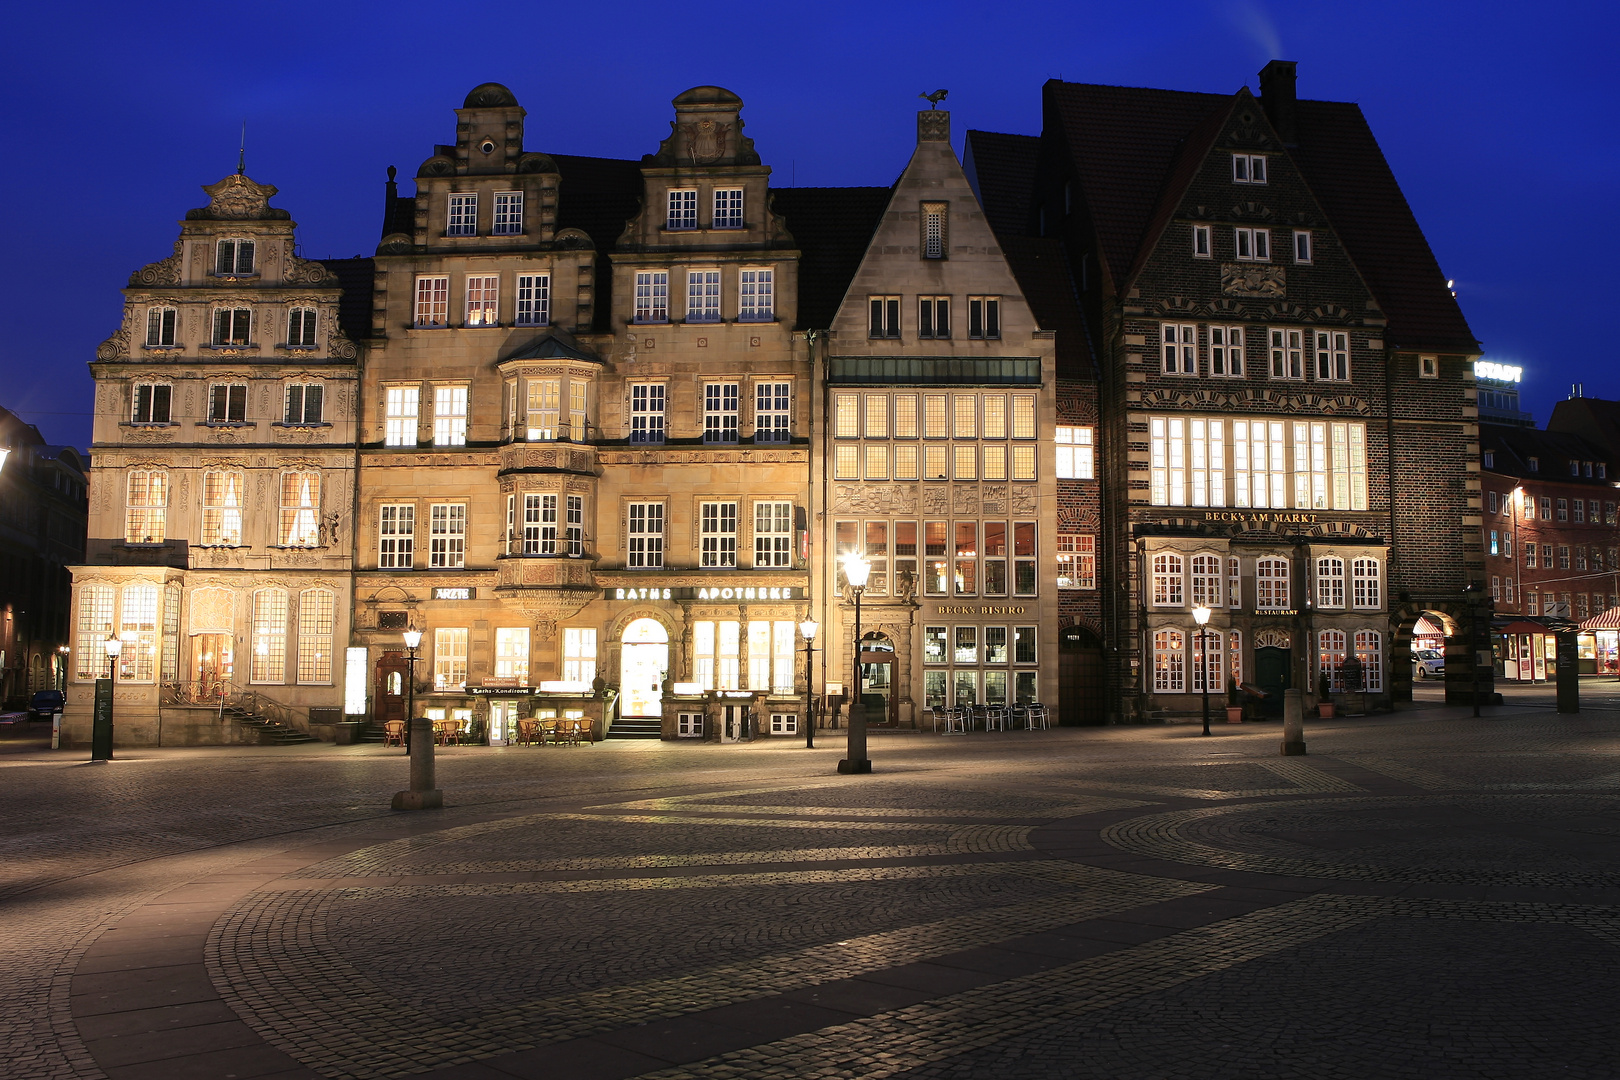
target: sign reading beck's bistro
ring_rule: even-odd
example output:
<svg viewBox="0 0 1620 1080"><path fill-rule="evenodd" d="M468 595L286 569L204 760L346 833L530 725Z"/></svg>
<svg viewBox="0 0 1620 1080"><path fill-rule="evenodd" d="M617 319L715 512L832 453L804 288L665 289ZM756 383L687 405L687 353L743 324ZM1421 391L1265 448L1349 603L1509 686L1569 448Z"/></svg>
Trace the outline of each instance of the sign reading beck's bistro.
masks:
<svg viewBox="0 0 1620 1080"><path fill-rule="evenodd" d="M643 587L613 588L604 590L604 600L713 600L774 601L803 599L803 589L798 587L716 586L697 587Z"/></svg>

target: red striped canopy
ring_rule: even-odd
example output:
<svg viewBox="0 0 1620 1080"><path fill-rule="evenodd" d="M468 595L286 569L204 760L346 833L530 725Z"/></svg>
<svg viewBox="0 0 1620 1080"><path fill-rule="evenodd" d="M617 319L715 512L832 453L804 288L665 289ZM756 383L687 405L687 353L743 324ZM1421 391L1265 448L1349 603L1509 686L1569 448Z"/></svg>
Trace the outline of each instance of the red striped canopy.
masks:
<svg viewBox="0 0 1620 1080"><path fill-rule="evenodd" d="M1580 623L1580 630L1615 630L1620 629L1620 607L1609 609Z"/></svg>

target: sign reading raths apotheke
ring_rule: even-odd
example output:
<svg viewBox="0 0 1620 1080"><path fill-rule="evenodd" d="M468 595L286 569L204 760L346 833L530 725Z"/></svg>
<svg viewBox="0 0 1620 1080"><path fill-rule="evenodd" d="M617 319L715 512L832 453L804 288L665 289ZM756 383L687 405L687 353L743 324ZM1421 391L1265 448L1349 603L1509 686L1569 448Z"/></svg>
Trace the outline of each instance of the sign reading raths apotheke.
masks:
<svg viewBox="0 0 1620 1080"><path fill-rule="evenodd" d="M604 590L604 600L673 600L776 601L802 599L804 595L803 587L721 586L681 587L618 587Z"/></svg>

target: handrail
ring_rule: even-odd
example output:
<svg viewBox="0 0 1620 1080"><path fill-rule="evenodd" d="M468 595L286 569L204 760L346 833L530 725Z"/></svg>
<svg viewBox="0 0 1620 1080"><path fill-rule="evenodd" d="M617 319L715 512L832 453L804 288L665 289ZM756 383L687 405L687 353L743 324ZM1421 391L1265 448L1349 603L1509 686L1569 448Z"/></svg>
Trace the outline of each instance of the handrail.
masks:
<svg viewBox="0 0 1620 1080"><path fill-rule="evenodd" d="M231 681L218 678L164 683L161 689L160 703L170 705L190 705L216 708L221 724L226 707L238 708L253 715L264 717L280 726L307 733L307 715L300 724L297 709L255 688L245 688Z"/></svg>

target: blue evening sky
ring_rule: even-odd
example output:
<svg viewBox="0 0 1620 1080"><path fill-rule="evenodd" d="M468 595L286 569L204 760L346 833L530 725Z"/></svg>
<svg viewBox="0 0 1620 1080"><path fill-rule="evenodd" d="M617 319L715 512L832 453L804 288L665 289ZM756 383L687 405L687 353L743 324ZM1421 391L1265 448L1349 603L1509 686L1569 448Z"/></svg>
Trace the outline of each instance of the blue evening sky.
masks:
<svg viewBox="0 0 1620 1080"><path fill-rule="evenodd" d="M168 255L183 212L206 201L199 188L234 170L241 122L248 123L248 175L281 189L274 202L293 213L306 257L369 255L377 242L386 165L409 177L437 143L454 141L454 109L477 83L505 82L528 110L526 144L537 151L638 158L667 134L671 97L694 84L721 84L743 97L748 132L779 185L888 185L910 155L919 92L948 87L956 145L967 128L1037 134L1045 78L1226 93L1257 84L1256 71L1274 56L1299 62L1299 96L1360 103L1490 359L1525 366L1524 404L1541 421L1576 380L1589 396L1620 398L1620 366L1614 361L1620 197L1619 4L1594 0L1288 3L1277 0L1165 0L1147 5L1109 2L681 4L671 3L356 4L335 0L270 4L61 2L12 6L0 47L1 192L9 221L0 273L14 302L0 346L0 403L38 425L49 440L88 445L93 395L86 363L118 323L122 288L132 270Z"/></svg>

